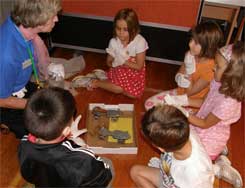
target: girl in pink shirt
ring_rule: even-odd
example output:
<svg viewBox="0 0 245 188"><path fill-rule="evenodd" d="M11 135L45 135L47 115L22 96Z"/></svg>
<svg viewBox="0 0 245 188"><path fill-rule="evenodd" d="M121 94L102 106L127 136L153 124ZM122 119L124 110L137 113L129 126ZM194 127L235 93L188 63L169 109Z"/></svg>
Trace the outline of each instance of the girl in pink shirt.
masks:
<svg viewBox="0 0 245 188"><path fill-rule="evenodd" d="M165 101L169 104L176 105L181 108L188 118L192 129L195 130L204 146L211 159L215 161L214 169L217 177L222 178L235 186L233 187L242 187L242 179L238 171L233 168L229 159L224 156L219 156L225 147L230 136L230 125L238 121L241 116L241 103L245 98L245 87L244 89L245 81L244 75L245 63L245 45L242 41L235 44L226 46L218 50L215 57L214 79L211 83L210 90L205 99L195 99L187 98L187 96L171 96L165 97ZM194 115L190 114L180 106L187 106L200 107L200 110Z"/></svg>
<svg viewBox="0 0 245 188"><path fill-rule="evenodd" d="M216 159L225 147L230 136L230 125L238 121L241 116L241 103L245 97L244 78L245 56L245 51L244 43L238 43L233 45L229 45L222 48L217 52L215 60L214 77L210 87L210 91L203 102L193 99L189 99L189 106L200 106L200 109L196 115L190 115L189 120L193 129L197 132L208 153L212 160Z"/></svg>

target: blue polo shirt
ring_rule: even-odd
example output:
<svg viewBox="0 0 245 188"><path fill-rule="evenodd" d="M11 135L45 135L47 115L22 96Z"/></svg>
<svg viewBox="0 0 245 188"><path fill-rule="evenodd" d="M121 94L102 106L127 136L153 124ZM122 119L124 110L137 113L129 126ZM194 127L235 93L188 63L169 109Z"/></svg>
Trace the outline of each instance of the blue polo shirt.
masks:
<svg viewBox="0 0 245 188"><path fill-rule="evenodd" d="M26 41L23 36L10 17L0 26L0 54L1 52L0 59L0 98L6 98L12 95L13 92L16 92L23 88L28 82L31 76L32 72L32 67L30 57L27 50L27 44L31 50L33 55L33 45L31 41Z"/></svg>

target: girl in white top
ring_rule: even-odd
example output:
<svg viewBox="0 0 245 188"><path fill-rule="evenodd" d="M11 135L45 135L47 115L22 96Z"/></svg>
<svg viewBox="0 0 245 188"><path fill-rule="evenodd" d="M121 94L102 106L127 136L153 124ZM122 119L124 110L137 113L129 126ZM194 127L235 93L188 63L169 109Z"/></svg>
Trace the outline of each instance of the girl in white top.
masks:
<svg viewBox="0 0 245 188"><path fill-rule="evenodd" d="M114 19L114 37L110 41L109 46L106 50L108 54L107 60L107 64L110 68L106 74L109 79L103 80L93 80L89 87L93 88L101 88L109 91L115 93L121 93L127 96L134 98L140 97L143 93L145 85L145 55L148 45L146 41L139 33L139 23L137 15L134 10L127 8L119 11L116 15Z"/></svg>

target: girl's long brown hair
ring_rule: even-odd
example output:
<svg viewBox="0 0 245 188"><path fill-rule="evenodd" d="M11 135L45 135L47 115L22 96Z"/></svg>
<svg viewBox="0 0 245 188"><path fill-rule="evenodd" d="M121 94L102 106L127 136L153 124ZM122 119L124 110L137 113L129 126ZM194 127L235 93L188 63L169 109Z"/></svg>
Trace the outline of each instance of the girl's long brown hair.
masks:
<svg viewBox="0 0 245 188"><path fill-rule="evenodd" d="M220 92L221 93L225 95L235 99L239 101L244 101L245 99L245 43L240 41L234 44L232 50L232 54L230 62L228 62L228 65L221 78L221 86L219 90Z"/></svg>
<svg viewBox="0 0 245 188"><path fill-rule="evenodd" d="M119 11L116 15L114 19L113 28L113 36L116 37L116 22L119 20L125 20L125 21L127 24L129 35L129 42L133 40L135 37L140 31L139 22L138 17L136 13L133 9L127 8L119 10Z"/></svg>

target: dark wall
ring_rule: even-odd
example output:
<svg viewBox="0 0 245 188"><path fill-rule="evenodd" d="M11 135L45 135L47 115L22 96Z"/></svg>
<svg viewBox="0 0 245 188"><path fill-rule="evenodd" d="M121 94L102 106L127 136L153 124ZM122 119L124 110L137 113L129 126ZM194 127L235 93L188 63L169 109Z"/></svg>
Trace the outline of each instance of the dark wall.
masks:
<svg viewBox="0 0 245 188"><path fill-rule="evenodd" d="M88 18L84 18L72 16L62 15L59 17L59 21L56 25L51 34L52 43L55 43L69 45L96 49L100 49L104 50L108 45L109 41L112 36L112 21L108 21ZM188 48L189 35L187 31L181 31L163 28L147 26L141 25L141 33L147 41L150 49L146 52L148 57L153 57L163 59L167 59L175 61L182 61L184 57L185 52Z"/></svg>

